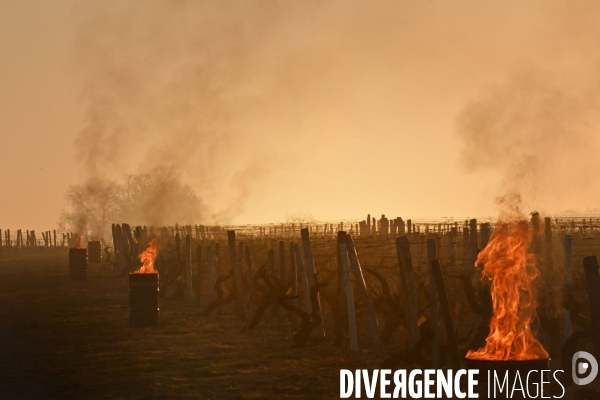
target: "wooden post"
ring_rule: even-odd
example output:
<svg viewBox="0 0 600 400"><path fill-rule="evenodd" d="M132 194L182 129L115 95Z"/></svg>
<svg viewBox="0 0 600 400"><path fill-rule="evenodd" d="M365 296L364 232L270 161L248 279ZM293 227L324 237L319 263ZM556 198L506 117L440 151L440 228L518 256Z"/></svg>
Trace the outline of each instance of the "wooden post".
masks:
<svg viewBox="0 0 600 400"><path fill-rule="evenodd" d="M573 238L572 235L565 235L564 240L564 284L567 291L571 291L570 290L572 283L572 277L571 273L572 263L572 242ZM572 330L572 325L569 311L565 311L564 318L564 337L565 339L571 336Z"/></svg>
<svg viewBox="0 0 600 400"><path fill-rule="evenodd" d="M249 311L250 315L254 315L256 308L255 290L254 283L254 278L252 260L250 255L250 251L249 246L246 245L245 248L247 269L247 273L249 293Z"/></svg>
<svg viewBox="0 0 600 400"><path fill-rule="evenodd" d="M363 307L364 307L372 343L375 349L377 356L383 359L385 355L384 349L380 334L378 323L373 305L367 290L366 284L363 276L355 246L351 235L346 235L346 246L350 263L356 284L361 295Z"/></svg>
<svg viewBox="0 0 600 400"><path fill-rule="evenodd" d="M240 274L240 278L242 286L243 290L244 288L244 277L245 279L244 272L245 272L244 265L244 247L245 247L244 243L240 241L237 246L237 250L236 255L237 255ZM246 311L246 307L247 303L244 297L242 304L242 308ZM250 317L252 316L251 314Z"/></svg>
<svg viewBox="0 0 600 400"><path fill-rule="evenodd" d="M427 252L428 250L426 240L427 242L426 234L422 235L419 232L417 235L419 242L419 266L425 265L425 269L428 271L429 270L427 260L428 253Z"/></svg>
<svg viewBox="0 0 600 400"><path fill-rule="evenodd" d="M542 247L540 222L539 213L534 213L531 217L531 224L533 229L534 235L533 241L531 245L531 251L536 255L542 259Z"/></svg>
<svg viewBox="0 0 600 400"><path fill-rule="evenodd" d="M310 315L312 309L309 288L305 266L300 249L299 244L294 244L294 252L296 260L296 264L298 271L298 277L300 281L302 289L303 295L303 300L305 311Z"/></svg>
<svg viewBox="0 0 600 400"><path fill-rule="evenodd" d="M115 254L115 259L117 271L123 274L127 271L127 262L125 257L125 253L126 249L122 231L121 226L117 224L118 225L114 225L113 246Z"/></svg>
<svg viewBox="0 0 600 400"><path fill-rule="evenodd" d="M380 235L388 235L389 233L389 220L384 216L386 215L382 215L380 221L380 228L377 234Z"/></svg>
<svg viewBox="0 0 600 400"><path fill-rule="evenodd" d="M340 230L337 235L337 249L336 253L337 263L337 279L336 302L334 313L335 318L334 323L334 343L338 345L342 344L343 337L344 309L346 305L346 300L345 295L346 291L346 287L344 267L342 261L342 251L341 246L344 245L344 249L346 249L345 244L345 239L346 233ZM346 251L346 258L347 256L347 249Z"/></svg>
<svg viewBox="0 0 600 400"><path fill-rule="evenodd" d="M191 237L188 233L186 236L184 253L185 257L186 269L186 296L189 301L193 301L193 296L192 273L191 249Z"/></svg>
<svg viewBox="0 0 600 400"><path fill-rule="evenodd" d="M214 258L211 245L209 245L206 250L207 252L207 256L209 271L209 288L208 292L209 296L209 302L213 302L216 298L215 283L216 283L215 264L215 258Z"/></svg>
<svg viewBox="0 0 600 400"><path fill-rule="evenodd" d="M296 259L294 251L294 243L290 243L290 259L291 265L290 282L290 286L292 290L292 296L297 297L292 300L293 305L298 306L298 277L296 263ZM291 312L290 315L293 329L295 330L297 325L297 316Z"/></svg>
<svg viewBox="0 0 600 400"><path fill-rule="evenodd" d="M481 233L481 247L482 249L486 247L488 243L490 238L491 228L490 223L482 223L480 227Z"/></svg>
<svg viewBox="0 0 600 400"><path fill-rule="evenodd" d="M431 264L433 260L437 260L436 243L434 239L427 239L427 248L429 272L429 287L430 291L429 295L430 311L430 319L434 334L432 341L432 368L439 368L439 354L440 332L439 326L438 303L438 295L435 280L433 273Z"/></svg>
<svg viewBox="0 0 600 400"><path fill-rule="evenodd" d="M544 221L545 223L545 250L544 263L547 270L545 274L553 275L553 270L554 266L553 261L553 250L552 239L551 218L547 216Z"/></svg>
<svg viewBox="0 0 600 400"><path fill-rule="evenodd" d="M243 298L242 285L241 270L237 256L236 251L235 234L235 230L228 230L227 232L229 252L230 262L234 275L234 282L236 293L236 314L241 318L245 318L245 314Z"/></svg>
<svg viewBox="0 0 600 400"><path fill-rule="evenodd" d="M175 252L177 268L179 269L181 266L181 242L179 232L177 229L174 240L175 248Z"/></svg>
<svg viewBox="0 0 600 400"><path fill-rule="evenodd" d="M470 228L470 247L472 264L474 264L476 261L479 248L478 236L477 227L477 220L472 218L469 222Z"/></svg>
<svg viewBox="0 0 600 400"><path fill-rule="evenodd" d="M274 278L275 281L277 281L277 277L275 269L274 251L273 249L269 249L268 254L268 266L270 275ZM270 316L272 319L277 318L278 320L279 316L279 311L280 305L276 302L270 306Z"/></svg>
<svg viewBox="0 0 600 400"><path fill-rule="evenodd" d="M220 247L219 243L215 243L213 249L213 256L215 259L215 269L216 277L220 277L222 275L221 262L220 251Z"/></svg>
<svg viewBox="0 0 600 400"><path fill-rule="evenodd" d="M308 228L301 229L301 236L305 259L305 266L309 287L313 287L315 285L315 281L316 271L313 257L312 250ZM322 311L319 292L317 294L316 298L317 302L317 307L320 315L322 316ZM318 328L321 336L324 338L325 334L324 324L322 322Z"/></svg>
<svg viewBox="0 0 600 400"><path fill-rule="evenodd" d="M596 256L586 256L583 261L585 274L586 278L588 299L589 299L592 340L594 347L594 355L596 359L600 359L600 280L598 260Z"/></svg>
<svg viewBox="0 0 600 400"><path fill-rule="evenodd" d="M452 227L447 237L448 237L449 260L449 264L452 266L456 266L457 265L456 258L456 236L457 232L456 228Z"/></svg>
<svg viewBox="0 0 600 400"><path fill-rule="evenodd" d="M130 226L127 224L122 224L122 226L124 230L125 237L128 243L128 247L129 251L128 254L131 258L137 256L138 252L137 250L137 246L133 238L133 237Z"/></svg>
<svg viewBox="0 0 600 400"><path fill-rule="evenodd" d="M285 245L283 241L279 241L279 270L278 279L282 288L285 288L287 291L285 276L285 264L286 266L285 257ZM282 307L278 305L278 324L280 327L284 325L283 316L285 311Z"/></svg>
<svg viewBox="0 0 600 400"><path fill-rule="evenodd" d="M200 300L201 298L201 290L202 280L203 272L202 274L203 260L202 247L199 243L196 246L197 261L197 265L195 274L193 274L193 285L195 289L197 299Z"/></svg>
<svg viewBox="0 0 600 400"><path fill-rule="evenodd" d="M455 334L451 311L444 283L439 261L435 259L430 261L430 264L432 273L438 293L440 305L444 322L447 338L448 349L452 360L452 364L455 371L462 368L462 364L458 348L457 340Z"/></svg>
<svg viewBox="0 0 600 400"><path fill-rule="evenodd" d="M349 327L350 348L351 352L358 352L357 327L352 281L350 275L349 257L346 245L345 243L340 243L338 249L338 257L342 266L342 275L343 283L342 283L345 295L342 299L345 300L347 307L347 311ZM338 241L341 238L345 240L345 235L339 235L342 232L338 232ZM341 343L341 331L340 333L340 345Z"/></svg>
<svg viewBox="0 0 600 400"><path fill-rule="evenodd" d="M407 326L409 338L409 345L412 349L419 339L419 326L418 328L419 312L418 301L414 273L412 265L412 259L410 251L410 244L407 236L396 237L396 248L403 294L407 321Z"/></svg>
<svg viewBox="0 0 600 400"><path fill-rule="evenodd" d="M54 247L57 247L56 230L53 230L53 237Z"/></svg>
<svg viewBox="0 0 600 400"><path fill-rule="evenodd" d="M474 261L471 256L471 249L470 234L468 226L464 226L463 231L463 264L467 271L470 271L474 266Z"/></svg>

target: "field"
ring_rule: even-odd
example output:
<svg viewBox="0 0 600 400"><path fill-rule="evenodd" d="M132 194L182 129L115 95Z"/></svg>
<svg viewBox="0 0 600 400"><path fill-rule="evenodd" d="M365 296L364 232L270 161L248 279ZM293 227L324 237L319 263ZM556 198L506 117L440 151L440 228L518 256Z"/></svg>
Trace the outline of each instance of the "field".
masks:
<svg viewBox="0 0 600 400"><path fill-rule="evenodd" d="M422 224L423 229L407 234L379 234L354 226L357 263L348 287L355 292L358 352L350 352L348 319L341 318L344 329L342 343L336 343L334 332L338 277L338 247L333 228L311 231L310 246L319 282L328 284L320 290L325 339L314 329L304 345L294 345L291 318L281 309L279 318L270 306L254 329L249 330L251 293L247 272L253 270L257 304L273 294L260 271L277 278L281 267L289 284L291 274L298 273L296 284L309 262L298 251L297 258L304 269L295 269L290 252L292 242L301 243L299 231L279 230L280 235L262 228L257 233L241 230L231 250L247 245L252 262L244 255L238 264L232 261L225 230L192 235L181 228L163 229L157 267L162 275L159 326L144 328L129 327L129 282L119 265L132 269L131 261L147 246L151 231L134 234L124 229L115 242L122 253L129 252L129 261L113 257L113 263L89 264L86 282L70 280L67 247L37 246L5 249L0 260L0 358L0 399L30 398L37 399L339 399L339 369L457 367L451 357L453 346L461 357L484 344L491 310L485 293L490 287L476 280L473 266L478 246L489 241L490 224L472 225ZM550 354L552 369L569 369L570 351L581 348L590 349L590 314L582 258L600 250L600 231L590 222L563 224L546 220L545 234L532 244L532 251L539 255L541 275L536 282L539 294L539 337ZM234 300L207 315L202 315L210 302L211 274L230 277L221 285L227 295L237 285L232 271L237 267L242 275L242 307L246 317L240 317ZM412 346L407 314L410 298L416 305L419 340ZM368 322L370 313L368 302L372 303L385 356L378 355L378 346ZM186 300L186 257L193 271L195 292L200 294L192 301ZM404 270L398 262L414 270L414 292L403 293ZM428 260L437 260L441 266L442 282L432 282ZM409 260L400 261L398 254L403 239L408 247ZM572 332L586 335L569 345L567 339ZM448 334L447 316L452 320L455 339ZM298 300L302 309L304 292L299 284ZM448 295L439 297L434 288L444 288ZM369 302L361 291L362 273ZM184 246L185 234L190 235L189 244ZM566 251L565 236L572 239Z"/></svg>
<svg viewBox="0 0 600 400"><path fill-rule="evenodd" d="M273 324L262 325L251 332L243 332L246 323L237 319L230 308L225 307L220 314L202 318L200 304L190 305L186 301L161 302L160 325L155 328L130 328L128 310L128 284L126 279L110 270L108 266L89 266L88 282L73 282L68 279L67 253L63 250L60 254L27 256L0 260L0 356L3 361L0 368L0 399L99 399L116 398L139 399L324 399L335 398L339 391L339 368L367 368L377 361L371 351L354 355L325 341L312 340L303 348L293 348L289 323L282 330Z"/></svg>

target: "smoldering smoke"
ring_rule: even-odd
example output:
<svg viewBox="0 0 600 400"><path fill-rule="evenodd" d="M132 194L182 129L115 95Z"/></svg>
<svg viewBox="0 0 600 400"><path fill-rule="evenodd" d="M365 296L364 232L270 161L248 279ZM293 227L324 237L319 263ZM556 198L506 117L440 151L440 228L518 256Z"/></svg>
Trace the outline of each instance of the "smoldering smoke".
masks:
<svg viewBox="0 0 600 400"><path fill-rule="evenodd" d="M600 185L599 181L590 179L590 173L600 167L600 163L596 155L600 148L600 63L587 66L558 71L536 68L521 71L508 78L505 84L492 87L480 98L467 105L457 119L458 133L463 145L461 160L466 170L495 173L500 180L497 194L500 201L510 198L519 202L524 209L535 210L548 214L597 212Z"/></svg>
<svg viewBox="0 0 600 400"><path fill-rule="evenodd" d="M253 25L244 36L251 43L244 43L237 29L244 29L243 17L248 17L251 25L260 23L258 14L249 15L245 7L230 2L230 8L200 2L170 1L146 3L132 1L89 4L77 15L81 19L74 58L83 89L82 98L88 105L85 128L80 131L75 142L77 157L83 167L85 182L72 188L67 195L71 208L71 219L85 220L89 230L107 224L107 201L119 210L111 213L124 220L147 224L202 223L228 223L243 211L245 203L268 169L270 159L260 156L261 150L239 132L252 109L253 97L244 86L248 78L244 66L250 62L261 35ZM100 197L111 191L135 190L133 180L148 181L149 171L157 178L145 190L155 189L135 198L142 201L136 205L118 192L111 201ZM181 198L173 191L175 186L186 194ZM132 172L126 178L122 171Z"/></svg>
<svg viewBox="0 0 600 400"><path fill-rule="evenodd" d="M177 222L183 224L192 224L200 219L206 212L206 207L190 186L182 183L176 169L163 168L150 169L147 173L129 174L119 181L91 179L81 184L71 185L64 197L70 208L61 214L60 225L65 230L74 232L82 236L90 235L101 239L109 232L111 223L115 221L127 221L134 225L145 225L161 226Z"/></svg>
<svg viewBox="0 0 600 400"><path fill-rule="evenodd" d="M597 150L598 54L596 43L598 6L534 2L520 10L478 2L455 4L410 3L388 0L374 3L357 0L327 2L308 0L300 3L247 1L115 1L83 2L74 17L78 24L73 62L74 76L82 87L81 101L87 108L84 127L76 138L76 150L84 172L84 182L123 180L123 173L143 174L160 169L175 171L181 183L190 185L199 199L197 223L230 222L243 212L247 200L256 196L272 171L285 161L310 166L312 160L331 157L359 167L352 157L341 158L340 142L351 155L369 141L346 141L372 135L380 139L401 141L398 120L408 116L399 112L427 87L423 80L442 87L445 77L464 78L466 68L492 69L484 75L496 83L512 63L490 66L534 52L532 68L523 68L467 106L459 118L458 130L465 143L462 158L469 171L494 171L505 184L499 195L513 190L540 211L590 207L600 190L585 179L597 165L591 156ZM512 36L498 30L508 21L519 27ZM450 85L440 90L453 91L461 88ZM525 15L536 23L522 23Z"/></svg>

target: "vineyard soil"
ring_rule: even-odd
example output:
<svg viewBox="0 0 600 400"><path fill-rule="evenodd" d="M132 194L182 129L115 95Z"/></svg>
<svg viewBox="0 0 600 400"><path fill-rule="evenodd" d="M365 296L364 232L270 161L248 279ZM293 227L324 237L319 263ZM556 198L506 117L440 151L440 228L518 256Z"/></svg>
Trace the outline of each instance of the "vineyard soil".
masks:
<svg viewBox="0 0 600 400"><path fill-rule="evenodd" d="M116 399L330 399L339 397L339 369L374 368L379 364L369 347L355 356L327 341L312 340L303 348L293 348L289 321L283 328L276 327L276 321L261 324L253 332L244 332L245 323L234 316L233 305L210 317L200 318L202 304L191 305L184 301L162 301L159 326L155 328L129 328L128 323L128 281L105 265L89 266L87 282L70 281L68 277L67 256L66 252L52 255L26 255L0 261L0 399Z"/></svg>

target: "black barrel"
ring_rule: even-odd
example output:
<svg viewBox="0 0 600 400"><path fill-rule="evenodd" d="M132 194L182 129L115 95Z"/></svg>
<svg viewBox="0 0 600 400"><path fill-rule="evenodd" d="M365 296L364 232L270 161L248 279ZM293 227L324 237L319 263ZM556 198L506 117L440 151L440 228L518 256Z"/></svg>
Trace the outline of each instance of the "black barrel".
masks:
<svg viewBox="0 0 600 400"><path fill-rule="evenodd" d="M129 279L130 325L135 327L146 326L153 326L158 324L159 302L159 284L158 273L129 273Z"/></svg>
<svg viewBox="0 0 600 400"><path fill-rule="evenodd" d="M71 279L76 280L87 280L87 248L69 248L69 275Z"/></svg>
<svg viewBox="0 0 600 400"><path fill-rule="evenodd" d="M88 259L89 263L101 263L102 261L101 250L101 245L100 241L91 241L89 242L88 243Z"/></svg>
<svg viewBox="0 0 600 400"><path fill-rule="evenodd" d="M479 398L516 399L525 399L547 397L551 397L552 390L550 382L552 378L550 376L550 359L504 361L496 360L477 360L467 359L465 364L467 369L478 369L479 373L477 377L478 384L475 387L475 393L479 393ZM520 378L524 391L516 390L511 393L515 380ZM501 386L504 382L504 389L500 390L497 381ZM488 372L489 370L490 383L488 388ZM504 381L506 375L508 377L507 384ZM541 385L542 379L544 383L543 390ZM521 387L517 381L516 388ZM488 389L491 392L488 398Z"/></svg>

